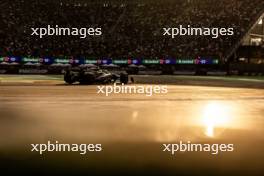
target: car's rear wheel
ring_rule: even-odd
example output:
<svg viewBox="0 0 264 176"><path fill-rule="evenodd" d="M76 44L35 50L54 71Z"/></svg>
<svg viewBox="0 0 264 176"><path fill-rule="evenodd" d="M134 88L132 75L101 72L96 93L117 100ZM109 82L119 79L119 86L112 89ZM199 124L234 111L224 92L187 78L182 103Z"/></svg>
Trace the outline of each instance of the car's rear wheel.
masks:
<svg viewBox="0 0 264 176"><path fill-rule="evenodd" d="M64 73L64 81L68 84L73 84L75 82L74 77L74 76L71 71L67 70L69 71L66 71L65 75Z"/></svg>

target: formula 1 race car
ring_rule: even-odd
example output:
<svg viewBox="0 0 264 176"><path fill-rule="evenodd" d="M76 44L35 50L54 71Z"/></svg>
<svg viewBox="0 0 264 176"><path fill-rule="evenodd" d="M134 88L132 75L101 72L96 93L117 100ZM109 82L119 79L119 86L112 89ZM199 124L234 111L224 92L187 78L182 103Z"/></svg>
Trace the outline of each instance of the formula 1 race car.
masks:
<svg viewBox="0 0 264 176"><path fill-rule="evenodd" d="M64 81L69 84L71 84L78 83L82 85L101 84L109 84L114 83L119 80L121 82L119 83L127 84L128 82L128 74L123 72L119 74L112 73L106 70L104 70L97 68L90 68L86 69L78 68L70 68L72 69L67 69L64 73Z"/></svg>

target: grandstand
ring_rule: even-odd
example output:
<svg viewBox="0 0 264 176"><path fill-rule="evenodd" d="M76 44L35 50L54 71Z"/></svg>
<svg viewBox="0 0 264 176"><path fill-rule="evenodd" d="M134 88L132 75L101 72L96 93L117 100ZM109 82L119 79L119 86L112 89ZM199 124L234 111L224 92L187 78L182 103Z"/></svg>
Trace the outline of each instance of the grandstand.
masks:
<svg viewBox="0 0 264 176"><path fill-rule="evenodd" d="M134 1L124 0L101 0L97 1L91 0L60 0L56 1L48 0L16 0L12 1L4 0L1 4L1 18L0 25L6 27L0 29L0 57L7 57L57 58L71 58L120 59L166 59L170 58L177 59L189 59L194 60L198 58L210 58L210 60L216 59L223 64L239 61L239 48L248 34L264 12L264 0L162 0L138 0ZM34 27L45 27L48 25L58 25L64 27L102 27L103 35L97 37L82 39L75 36L67 37L55 36L51 36L40 39L35 36L30 36L30 29ZM213 38L204 36L180 36L173 39L162 35L162 27L174 27L180 25L198 27L202 28L207 27L211 28L232 27L235 32L233 36L222 36L217 38Z"/></svg>

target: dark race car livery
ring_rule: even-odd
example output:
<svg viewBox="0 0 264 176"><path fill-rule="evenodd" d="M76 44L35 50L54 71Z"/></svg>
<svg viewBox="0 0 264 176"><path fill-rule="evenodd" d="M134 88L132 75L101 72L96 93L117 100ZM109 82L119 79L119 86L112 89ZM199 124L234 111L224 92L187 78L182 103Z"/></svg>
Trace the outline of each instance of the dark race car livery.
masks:
<svg viewBox="0 0 264 176"><path fill-rule="evenodd" d="M104 70L97 68L90 68L82 69L76 68L72 68L67 70L66 70L64 74L64 81L69 84L71 84L78 83L83 85L98 84L109 84L114 83L118 81L120 81L120 83L127 84L128 82L128 74L124 72L120 73L121 74L112 73L106 70Z"/></svg>

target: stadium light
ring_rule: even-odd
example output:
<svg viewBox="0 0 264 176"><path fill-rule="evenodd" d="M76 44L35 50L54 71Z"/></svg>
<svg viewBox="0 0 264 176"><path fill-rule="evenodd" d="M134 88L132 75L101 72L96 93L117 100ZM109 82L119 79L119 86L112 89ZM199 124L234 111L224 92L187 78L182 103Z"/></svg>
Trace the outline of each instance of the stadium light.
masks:
<svg viewBox="0 0 264 176"><path fill-rule="evenodd" d="M260 19L258 24L261 25L263 24L263 19Z"/></svg>

